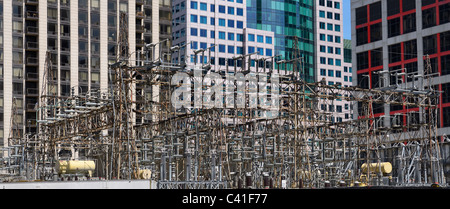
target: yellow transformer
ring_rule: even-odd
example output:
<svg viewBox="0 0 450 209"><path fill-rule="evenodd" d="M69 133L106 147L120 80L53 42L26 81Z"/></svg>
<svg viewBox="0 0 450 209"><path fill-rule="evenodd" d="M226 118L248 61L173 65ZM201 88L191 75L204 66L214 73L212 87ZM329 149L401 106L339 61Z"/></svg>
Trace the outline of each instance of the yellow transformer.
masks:
<svg viewBox="0 0 450 209"><path fill-rule="evenodd" d="M149 180L151 177L151 170L145 169L141 170L139 170L139 179L144 179Z"/></svg>
<svg viewBox="0 0 450 209"><path fill-rule="evenodd" d="M92 174L95 169L95 162L93 161L65 161L61 160L63 161L58 161L56 164L56 169L59 175L60 174L88 174L92 178Z"/></svg>
<svg viewBox="0 0 450 209"><path fill-rule="evenodd" d="M380 168L383 174L390 174L392 171L392 167L391 163L387 162L383 162L381 163L370 163L369 165L370 173L376 173L380 171ZM365 163L361 166L362 172L367 174L368 172L367 164Z"/></svg>

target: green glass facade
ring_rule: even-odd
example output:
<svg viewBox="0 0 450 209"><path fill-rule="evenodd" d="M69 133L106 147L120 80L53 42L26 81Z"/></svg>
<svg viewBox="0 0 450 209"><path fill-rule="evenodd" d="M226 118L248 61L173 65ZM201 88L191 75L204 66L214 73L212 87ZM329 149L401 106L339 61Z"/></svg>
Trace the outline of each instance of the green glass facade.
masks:
<svg viewBox="0 0 450 209"><path fill-rule="evenodd" d="M305 77L308 82L314 82L314 17L314 0L247 0L247 27L252 28L270 31L275 33L274 45L275 43L275 55L281 55L281 59L289 60L292 59L295 51L294 44L295 36L298 40L298 46L300 57L304 57L303 67L305 73ZM288 65L287 69L292 69L292 66Z"/></svg>

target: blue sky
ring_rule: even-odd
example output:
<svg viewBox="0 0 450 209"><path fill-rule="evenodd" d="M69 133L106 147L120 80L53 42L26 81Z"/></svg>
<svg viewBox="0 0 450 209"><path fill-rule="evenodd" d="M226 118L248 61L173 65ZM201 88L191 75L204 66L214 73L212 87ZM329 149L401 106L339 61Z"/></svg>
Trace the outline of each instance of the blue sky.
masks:
<svg viewBox="0 0 450 209"><path fill-rule="evenodd" d="M351 4L350 6L351 0L343 0L343 21L344 39L351 39Z"/></svg>

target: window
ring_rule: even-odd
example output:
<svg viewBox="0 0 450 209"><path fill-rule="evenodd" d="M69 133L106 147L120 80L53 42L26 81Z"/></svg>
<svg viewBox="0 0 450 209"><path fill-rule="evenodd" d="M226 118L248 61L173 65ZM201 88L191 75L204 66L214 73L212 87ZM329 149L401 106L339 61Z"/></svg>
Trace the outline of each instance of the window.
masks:
<svg viewBox="0 0 450 209"><path fill-rule="evenodd" d="M389 60L389 63L393 63L401 61L401 54L402 56L401 49L401 45L400 43L398 44L390 45L388 48L389 55L388 53Z"/></svg>
<svg viewBox="0 0 450 209"><path fill-rule="evenodd" d="M234 7L228 7L228 14L233 15L236 13L234 12L234 10L235 12Z"/></svg>
<svg viewBox="0 0 450 209"><path fill-rule="evenodd" d="M328 70L328 76L330 77L334 77L334 70Z"/></svg>
<svg viewBox="0 0 450 209"><path fill-rule="evenodd" d="M233 20L228 20L228 27L233 28L234 28L234 25L235 21Z"/></svg>
<svg viewBox="0 0 450 209"><path fill-rule="evenodd" d="M225 27L226 26L225 23L225 19L223 19L219 18L219 26L221 26Z"/></svg>
<svg viewBox="0 0 450 209"><path fill-rule="evenodd" d="M241 16L243 16L243 9L241 8L236 8L236 15Z"/></svg>
<svg viewBox="0 0 450 209"><path fill-rule="evenodd" d="M264 48L259 48L258 46L257 50L258 54L262 56L264 55Z"/></svg>
<svg viewBox="0 0 450 209"><path fill-rule="evenodd" d="M200 29L200 36L203 37L207 37L207 30L205 29Z"/></svg>
<svg viewBox="0 0 450 209"><path fill-rule="evenodd" d="M221 31L219 31L219 39L225 40L226 38L226 33Z"/></svg>
<svg viewBox="0 0 450 209"><path fill-rule="evenodd" d="M382 52L382 48L378 48L378 49L371 50L371 67L377 67L383 65L383 59Z"/></svg>
<svg viewBox="0 0 450 209"><path fill-rule="evenodd" d="M211 17L210 20L210 25L215 25L215 18Z"/></svg>
<svg viewBox="0 0 450 209"><path fill-rule="evenodd" d="M436 25L436 9L434 6L433 8L427 9L422 11L422 25L424 29L427 28L432 27Z"/></svg>
<svg viewBox="0 0 450 209"><path fill-rule="evenodd" d="M192 23L197 23L198 21L198 16L196 15L191 15L191 19L190 17Z"/></svg>
<svg viewBox="0 0 450 209"><path fill-rule="evenodd" d="M370 5L370 21L374 21L380 19L381 19L381 0L380 2L374 3Z"/></svg>
<svg viewBox="0 0 450 209"><path fill-rule="evenodd" d="M243 34L236 34L236 41L238 41L242 42L243 40Z"/></svg>
<svg viewBox="0 0 450 209"><path fill-rule="evenodd" d="M442 89L443 93L442 97L443 103L450 103L450 83L444 83L446 84L442 84Z"/></svg>
<svg viewBox="0 0 450 209"><path fill-rule="evenodd" d="M403 18L403 34L405 34L411 32L416 31L416 13L411 13L413 14L405 15Z"/></svg>
<svg viewBox="0 0 450 209"><path fill-rule="evenodd" d="M388 20L388 38L400 35L400 18L396 18L394 19Z"/></svg>
<svg viewBox="0 0 450 209"><path fill-rule="evenodd" d="M374 24L370 26L370 38L371 42L375 42L381 40L382 38L382 24L380 23L376 23L378 24Z"/></svg>
<svg viewBox="0 0 450 209"><path fill-rule="evenodd" d="M228 40L233 41L234 41L235 34L233 33L228 33Z"/></svg>
<svg viewBox="0 0 450 209"><path fill-rule="evenodd" d="M200 16L200 23L203 24L207 24L207 17L205 16Z"/></svg>
<svg viewBox="0 0 450 209"><path fill-rule="evenodd" d="M328 47L328 53L333 54L334 51L334 47ZM325 46L324 45L324 47L325 47Z"/></svg>
<svg viewBox="0 0 450 209"><path fill-rule="evenodd" d="M341 78L342 74L341 76L341 71L336 70L336 76L337 78Z"/></svg>
<svg viewBox="0 0 450 209"><path fill-rule="evenodd" d="M325 18L325 11L319 11L319 17L324 18Z"/></svg>
<svg viewBox="0 0 450 209"><path fill-rule="evenodd" d="M321 52L325 53L326 51L326 47L322 45L320 45L320 52Z"/></svg>
<svg viewBox="0 0 450 209"><path fill-rule="evenodd" d="M200 3L200 10L205 11L207 11L207 3Z"/></svg>
<svg viewBox="0 0 450 209"><path fill-rule="evenodd" d="M368 43L368 28L366 27L362 27L364 28L360 28L356 30L357 36L356 38L357 46L362 45Z"/></svg>
<svg viewBox="0 0 450 209"><path fill-rule="evenodd" d="M228 45L228 53L232 54L236 53L234 51L235 47L230 45L229 47Z"/></svg>
<svg viewBox="0 0 450 209"><path fill-rule="evenodd" d="M268 36L266 36L266 43L268 44L272 44L272 37Z"/></svg>
<svg viewBox="0 0 450 209"><path fill-rule="evenodd" d="M266 56L273 56L273 54L272 49L266 49Z"/></svg>
<svg viewBox="0 0 450 209"><path fill-rule="evenodd" d="M219 52L223 53L227 52L225 51L226 49L225 45L221 45L220 43L219 48Z"/></svg>
<svg viewBox="0 0 450 209"><path fill-rule="evenodd" d="M355 10L356 16L356 25L358 25L362 24L367 23L367 7L365 6L361 6L363 7L360 7Z"/></svg>
<svg viewBox="0 0 450 209"><path fill-rule="evenodd" d="M210 6L210 10L211 12L215 12L215 4L211 4Z"/></svg>
<svg viewBox="0 0 450 209"><path fill-rule="evenodd" d="M403 8L402 7L403 11L404 12L409 11L414 9L416 8L415 5L416 7L415 3L417 2L413 1L404 1L402 2Z"/></svg>
<svg viewBox="0 0 450 209"><path fill-rule="evenodd" d="M255 35L253 34L248 34L248 41L250 41L254 42L255 40Z"/></svg>
<svg viewBox="0 0 450 209"><path fill-rule="evenodd" d="M264 36L260 35L257 35L257 42L260 43L264 43Z"/></svg>
<svg viewBox="0 0 450 209"><path fill-rule="evenodd" d="M404 60L412 59L417 57L417 42L416 40L412 40L410 41L404 42Z"/></svg>
<svg viewBox="0 0 450 209"><path fill-rule="evenodd" d="M437 40L436 33L435 35L427 36L428 37L423 37L423 51L424 55L428 55L433 54L437 52ZM442 38L442 33L441 36ZM441 49L442 51L442 46Z"/></svg>
<svg viewBox="0 0 450 209"><path fill-rule="evenodd" d="M327 23L327 30L328 30L332 31L333 29L333 24L329 23Z"/></svg>
<svg viewBox="0 0 450 209"><path fill-rule="evenodd" d="M215 31L210 31L210 38L214 39L215 37Z"/></svg>
<svg viewBox="0 0 450 209"><path fill-rule="evenodd" d="M443 118L450 118L450 107L444 107L443 110ZM443 126L446 127L450 127L450 120L443 120Z"/></svg>
<svg viewBox="0 0 450 209"><path fill-rule="evenodd" d="M320 69L320 75L322 76L326 76L327 70L325 69Z"/></svg>
<svg viewBox="0 0 450 209"><path fill-rule="evenodd" d="M328 58L328 65L334 65L334 59L332 58Z"/></svg>
<svg viewBox="0 0 450 209"><path fill-rule="evenodd" d="M440 24L444 24L450 22L450 3L446 3L448 4L440 5L439 8L439 14Z"/></svg>
<svg viewBox="0 0 450 209"><path fill-rule="evenodd" d="M450 55L445 55L447 56L442 56L441 59L441 71L442 69L441 75L446 75L450 74Z"/></svg>
<svg viewBox="0 0 450 209"><path fill-rule="evenodd" d="M450 31L446 31L448 32L444 32L440 34L440 47L442 52L445 51L450 51Z"/></svg>
<svg viewBox="0 0 450 209"><path fill-rule="evenodd" d="M191 28L191 35L193 36L197 36L198 34L198 29L196 28Z"/></svg>
<svg viewBox="0 0 450 209"><path fill-rule="evenodd" d="M336 59L335 62L336 67L337 66L341 66L342 65L341 62L342 64L341 60L342 59Z"/></svg>
<svg viewBox="0 0 450 209"><path fill-rule="evenodd" d="M369 58L368 56L368 52L361 52L363 53L358 53L357 56L357 70L361 70L366 69L369 67L369 61L368 63Z"/></svg>
<svg viewBox="0 0 450 209"><path fill-rule="evenodd" d="M319 25L320 29L325 29L325 23L324 22L320 22Z"/></svg>
<svg viewBox="0 0 450 209"><path fill-rule="evenodd" d="M189 8L194 9L198 9L198 3L195 1L191 1L191 7Z"/></svg>
<svg viewBox="0 0 450 209"><path fill-rule="evenodd" d="M248 50L248 54L253 53L255 52L255 48L254 47L250 47L249 45Z"/></svg>
<svg viewBox="0 0 450 209"><path fill-rule="evenodd" d="M387 0L388 9L387 14L388 12L388 16L390 16L400 13L400 4L399 0Z"/></svg>
<svg viewBox="0 0 450 209"><path fill-rule="evenodd" d="M221 5L219 5L219 13L221 13L225 14L225 10L226 10L225 6Z"/></svg>
<svg viewBox="0 0 450 209"><path fill-rule="evenodd" d="M243 21L236 21L237 28L242 29L243 27Z"/></svg>

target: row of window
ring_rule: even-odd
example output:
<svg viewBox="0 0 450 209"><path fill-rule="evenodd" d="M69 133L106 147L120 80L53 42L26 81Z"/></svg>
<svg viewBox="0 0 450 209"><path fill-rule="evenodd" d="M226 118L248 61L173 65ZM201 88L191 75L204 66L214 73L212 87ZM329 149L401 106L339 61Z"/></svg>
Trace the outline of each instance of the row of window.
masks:
<svg viewBox="0 0 450 209"><path fill-rule="evenodd" d="M226 66L228 63L228 66L233 67L236 65L236 67L243 67L242 60L235 60L231 58L226 58L220 57L217 64L220 66ZM208 57L199 55L195 56L196 55L191 55L189 60L193 63L201 63L203 59L204 64L208 63L209 60L212 65L216 65L216 57L211 57L208 61ZM265 64L263 61L251 60L250 65L250 67L255 67L257 63L258 67L264 67L264 63L266 67L272 65L270 61L269 63L268 60Z"/></svg>
<svg viewBox="0 0 450 209"><path fill-rule="evenodd" d="M243 29L244 25L243 26L243 21L228 19L228 20L221 18L219 18L218 21L218 26L221 26L225 27L227 26L231 28L235 28ZM191 23L195 23L208 24L208 18L205 16L200 16L200 18L199 19L197 15L191 15L190 17L190 21ZM215 25L216 23L215 18L211 17L210 20L210 25Z"/></svg>
<svg viewBox="0 0 450 209"><path fill-rule="evenodd" d="M323 76L334 77L338 78L342 78L342 71L338 70L333 70L329 69L329 70L324 69L320 69L320 75ZM352 77L350 76L344 76L344 81L348 82L352 82Z"/></svg>
<svg viewBox="0 0 450 209"><path fill-rule="evenodd" d="M322 34L322 33L319 35L320 41L326 41L330 42L341 43L341 36L337 36Z"/></svg>
<svg viewBox="0 0 450 209"><path fill-rule="evenodd" d="M339 47L335 47L329 46L327 47L323 45L320 45L320 52L332 54L341 55L341 48Z"/></svg>
<svg viewBox="0 0 450 209"><path fill-rule="evenodd" d="M208 11L208 4L203 2L198 3L197 1L191 1L190 5L190 9L198 9L202 11ZM235 13L235 8L233 7L227 7L223 5L219 5L218 8L218 12L221 13L226 14L228 11L228 14L234 15ZM209 8L210 8L209 12L215 12L216 10L215 4L210 4ZM242 16L243 14L243 9L241 8L236 8L236 14ZM241 0L236 0L236 3L238 3L242 4L244 2ZM177 7L177 6L178 5L174 6Z"/></svg>
<svg viewBox="0 0 450 209"><path fill-rule="evenodd" d="M339 24L335 24L329 23L325 24L325 22L319 22L319 28L322 29L331 31L335 30L333 31L340 32L341 30L341 26Z"/></svg>
<svg viewBox="0 0 450 209"><path fill-rule="evenodd" d="M218 44L220 45L217 46L219 52L221 53L238 54L244 54L244 48L239 46ZM251 53L258 52L259 55L266 56L273 56L273 50L268 48L266 49L259 47L248 46L248 51L246 52ZM196 50L200 48L201 49L207 49L208 47L207 43L205 42L200 42L200 45L198 42L194 41L191 44L191 49ZM215 52L216 47L212 47L210 51Z"/></svg>
<svg viewBox="0 0 450 209"><path fill-rule="evenodd" d="M326 12L322 10L319 10L319 17L324 18L325 18L325 14L326 14L326 18L329 19L333 19L333 12ZM334 13L334 19L336 20L340 20L341 18L340 13Z"/></svg>
<svg viewBox="0 0 450 209"><path fill-rule="evenodd" d="M341 59L337 59L331 58L320 57L320 64L325 64L338 66L342 66L342 62Z"/></svg>
<svg viewBox="0 0 450 209"><path fill-rule="evenodd" d="M220 31L218 33L218 39L224 40L235 41L244 41L244 37L243 34L235 33L237 34L233 33ZM247 41L252 42L271 44L273 43L273 38L270 36L257 35L253 34L248 34ZM191 32L190 35L193 36L198 36L208 38L208 30L205 29L191 28ZM216 38L216 34L214 30L211 30L209 34L210 34L209 38Z"/></svg>
<svg viewBox="0 0 450 209"><path fill-rule="evenodd" d="M335 10L336 9L340 9L340 2L336 1L335 1L333 5L333 2L334 1L328 0L326 2L326 6L329 8L333 8L334 5ZM319 0L319 5L321 6L325 6L325 0Z"/></svg>

